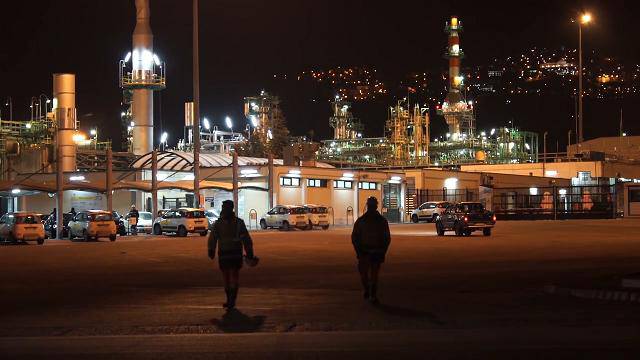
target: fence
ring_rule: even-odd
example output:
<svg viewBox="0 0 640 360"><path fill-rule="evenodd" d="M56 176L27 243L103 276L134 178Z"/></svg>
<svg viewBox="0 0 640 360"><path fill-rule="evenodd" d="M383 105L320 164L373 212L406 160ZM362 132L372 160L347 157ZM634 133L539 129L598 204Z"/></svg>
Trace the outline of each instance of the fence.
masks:
<svg viewBox="0 0 640 360"><path fill-rule="evenodd" d="M560 187L556 186L533 188L502 188L493 190L492 202L491 206L498 219L512 220L523 219L577 219L584 218L588 219L609 218L615 217L616 211L616 193L615 186L607 185L597 186L574 186Z"/></svg>

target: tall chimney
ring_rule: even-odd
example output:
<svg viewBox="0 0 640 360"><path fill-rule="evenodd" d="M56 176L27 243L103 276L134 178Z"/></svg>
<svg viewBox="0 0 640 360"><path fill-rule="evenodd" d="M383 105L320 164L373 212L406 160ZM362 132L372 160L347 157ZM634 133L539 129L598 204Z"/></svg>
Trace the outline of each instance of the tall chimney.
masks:
<svg viewBox="0 0 640 360"><path fill-rule="evenodd" d="M143 83L153 82L154 70L153 36L150 25L150 15L149 0L135 0L136 12L136 25L133 33L132 42L132 78ZM153 89L142 86L133 89L132 107L131 111L134 124L132 134L133 152L137 155L147 154L153 150Z"/></svg>
<svg viewBox="0 0 640 360"><path fill-rule="evenodd" d="M57 166L61 166L63 172L72 172L76 171L76 145L73 139L73 136L76 130L76 115L75 92L75 74L57 73L53 75L53 111L58 130L57 131L56 139L60 148L60 152Z"/></svg>

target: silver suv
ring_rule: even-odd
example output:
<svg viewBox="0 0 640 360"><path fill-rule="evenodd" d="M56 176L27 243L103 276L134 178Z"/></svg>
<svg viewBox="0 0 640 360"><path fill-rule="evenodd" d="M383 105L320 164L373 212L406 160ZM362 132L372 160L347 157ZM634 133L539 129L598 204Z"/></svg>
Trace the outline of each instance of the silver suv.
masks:
<svg viewBox="0 0 640 360"><path fill-rule="evenodd" d="M412 212L411 218L412 222L417 223L421 221L435 222L438 216L443 213L450 204L449 202L441 201L433 201L431 202L425 202Z"/></svg>
<svg viewBox="0 0 640 360"><path fill-rule="evenodd" d="M308 230L312 227L310 223L307 209L300 206L288 206L278 205L269 211L260 221L260 225L262 229L273 228L279 228L286 231L293 227Z"/></svg>
<svg viewBox="0 0 640 360"><path fill-rule="evenodd" d="M192 208L179 208L181 209L167 211L162 215L161 219L154 224L153 234L174 233L181 237L187 236L188 233L198 233L203 236L206 236L208 232L208 220L203 210Z"/></svg>

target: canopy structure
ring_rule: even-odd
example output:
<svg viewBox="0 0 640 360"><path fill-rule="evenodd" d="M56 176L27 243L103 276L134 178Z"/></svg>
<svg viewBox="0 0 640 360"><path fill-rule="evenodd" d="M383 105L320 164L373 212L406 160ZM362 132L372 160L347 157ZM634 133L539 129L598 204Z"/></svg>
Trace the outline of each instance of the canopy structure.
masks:
<svg viewBox="0 0 640 360"><path fill-rule="evenodd" d="M34 191L52 193L56 193L56 185L55 181L38 181L30 179L16 183L9 181L0 181L0 195L5 196L10 196L25 195L24 192ZM103 193L107 191L104 179L99 181L91 181L65 182L63 186L64 191L75 190L97 192ZM152 186L151 181L145 181L141 180L135 181L123 180L113 184L112 190L136 190L148 192L152 192ZM158 181L158 190L177 189L189 192L193 190L193 181L183 180L170 182L166 181ZM200 181L200 189L213 189L231 191L233 190L233 185L227 182L209 181ZM241 182L238 189L250 189L267 191L267 189L254 186L243 186ZM20 190L19 194L14 192Z"/></svg>
<svg viewBox="0 0 640 360"><path fill-rule="evenodd" d="M193 166L194 156L191 152L169 151L167 152L159 152L157 156L158 162L158 170L173 171L193 171ZM232 156L227 154L211 153L200 153L200 168L207 168L230 167L232 164ZM265 158L249 157L244 157L240 156L238 159L238 166L266 166L269 160ZM152 165L152 153L142 155L131 164L131 168L136 169L151 169ZM330 165L325 163L316 163L316 166L322 168L334 168ZM283 165L283 159L274 159L274 165Z"/></svg>

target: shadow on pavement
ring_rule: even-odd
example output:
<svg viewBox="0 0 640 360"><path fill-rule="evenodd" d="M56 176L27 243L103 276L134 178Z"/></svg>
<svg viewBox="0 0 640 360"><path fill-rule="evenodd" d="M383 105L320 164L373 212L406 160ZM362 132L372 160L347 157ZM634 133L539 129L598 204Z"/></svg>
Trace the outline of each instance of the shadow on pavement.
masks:
<svg viewBox="0 0 640 360"><path fill-rule="evenodd" d="M266 316L254 316L250 317L243 313L237 309L232 309L227 311L221 319L212 319L211 323L221 331L228 333L244 333L255 332L259 330L263 327Z"/></svg>
<svg viewBox="0 0 640 360"><path fill-rule="evenodd" d="M436 325L442 326L446 324L433 314L425 311L397 306L385 304L378 304L376 307L377 309L386 314L391 316L408 318L415 319L423 319L428 321Z"/></svg>

